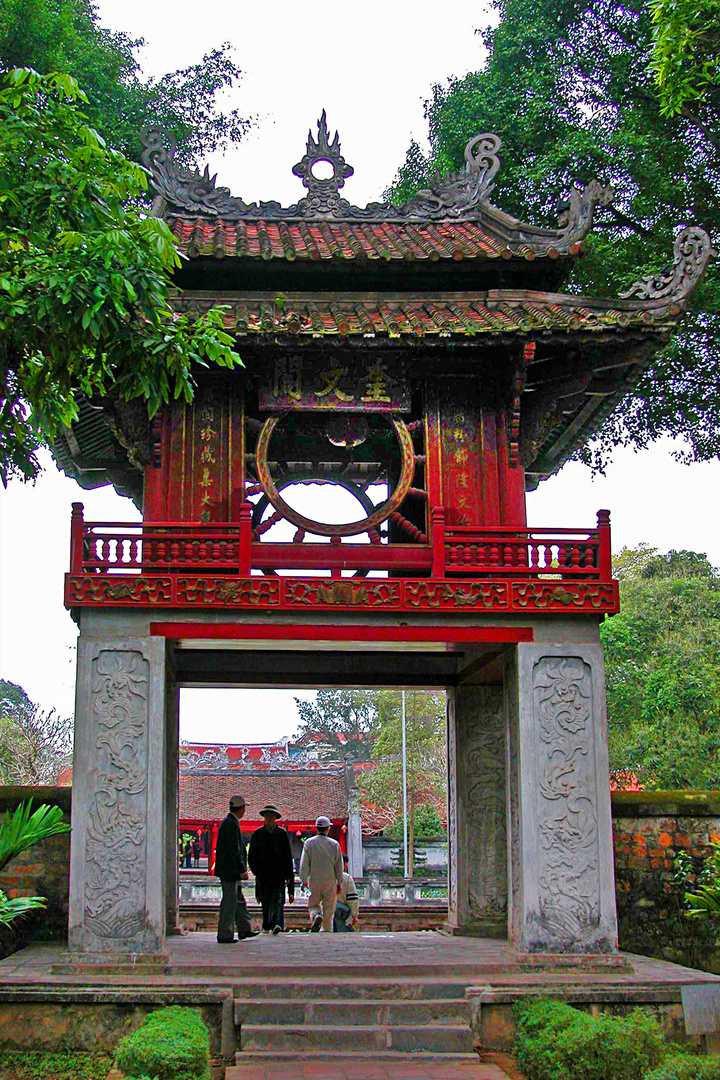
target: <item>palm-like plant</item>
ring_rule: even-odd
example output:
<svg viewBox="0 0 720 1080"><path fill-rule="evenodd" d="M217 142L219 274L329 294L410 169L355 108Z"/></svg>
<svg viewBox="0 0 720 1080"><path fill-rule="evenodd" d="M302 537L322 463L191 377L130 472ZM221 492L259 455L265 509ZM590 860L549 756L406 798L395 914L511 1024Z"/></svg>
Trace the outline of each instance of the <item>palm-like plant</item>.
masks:
<svg viewBox="0 0 720 1080"><path fill-rule="evenodd" d="M685 892L685 900L689 907L688 916L696 918L720 918L720 845L713 843L711 853L699 878L695 892Z"/></svg>
<svg viewBox="0 0 720 1080"><path fill-rule="evenodd" d="M31 800L26 803L21 803L14 812L0 827L0 872L16 856L39 842L52 836L69 832L71 827L63 819L63 813L60 807L43 804L33 811ZM44 897L9 897L0 889L0 926L8 926L15 920L30 912L47 906Z"/></svg>

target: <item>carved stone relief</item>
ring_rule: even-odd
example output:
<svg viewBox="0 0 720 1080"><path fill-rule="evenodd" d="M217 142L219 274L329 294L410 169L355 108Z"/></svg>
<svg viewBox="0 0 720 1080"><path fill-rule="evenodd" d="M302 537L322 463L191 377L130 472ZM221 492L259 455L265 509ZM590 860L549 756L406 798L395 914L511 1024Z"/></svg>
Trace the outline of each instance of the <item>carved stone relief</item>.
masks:
<svg viewBox="0 0 720 1080"><path fill-rule="evenodd" d="M560 942L582 940L583 932L600 924L599 898L600 894L597 799L592 721L592 672L590 666L578 657L541 657L533 668L534 717L538 752L536 814L538 834L539 921L552 938Z"/></svg>
<svg viewBox="0 0 720 1080"><path fill-rule="evenodd" d="M149 664L140 651L101 650L92 663L91 684L92 708L96 731L93 739L92 794L87 813L87 834L85 854L85 927L101 939L126 940L142 934L146 925L146 899L145 892L148 746L147 736Z"/></svg>
<svg viewBox="0 0 720 1080"><path fill-rule="evenodd" d="M471 916L477 920L505 918L507 909L507 861L505 763L505 720L502 707L502 689L494 686L474 689L472 693L472 714L469 713L465 736L466 816L468 863L468 903Z"/></svg>

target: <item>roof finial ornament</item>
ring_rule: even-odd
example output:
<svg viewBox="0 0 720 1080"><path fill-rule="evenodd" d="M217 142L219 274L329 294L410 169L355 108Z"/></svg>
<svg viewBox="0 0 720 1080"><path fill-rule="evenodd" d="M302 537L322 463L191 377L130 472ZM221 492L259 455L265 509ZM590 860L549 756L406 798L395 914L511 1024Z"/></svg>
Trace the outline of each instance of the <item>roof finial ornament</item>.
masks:
<svg viewBox="0 0 720 1080"><path fill-rule="evenodd" d="M686 301L700 281L711 257L716 254L712 247L709 235L700 227L692 226L680 231L675 240L673 250L673 264L662 271L645 276L635 283L628 289L620 293L620 298L681 303Z"/></svg>
<svg viewBox="0 0 720 1080"><path fill-rule="evenodd" d="M477 208L478 204L486 200L494 187L494 179L500 167L498 154L501 144L500 137L492 133L481 133L469 140L464 150L465 164L460 170L442 175L437 171L431 179L429 188L421 190L404 205L404 212L410 216L437 216L464 217Z"/></svg>
<svg viewBox="0 0 720 1080"><path fill-rule="evenodd" d="M308 190L307 202L304 216L315 217L342 216L341 212L346 203L339 197L339 191L344 185L345 179L353 175L354 169L346 163L341 152L338 131L330 143L325 109L322 110L321 118L317 121L318 133L317 141L309 129L306 152L302 159L292 169L293 174L302 179L303 186ZM332 176L322 176L321 169L315 169L323 162L332 168Z"/></svg>

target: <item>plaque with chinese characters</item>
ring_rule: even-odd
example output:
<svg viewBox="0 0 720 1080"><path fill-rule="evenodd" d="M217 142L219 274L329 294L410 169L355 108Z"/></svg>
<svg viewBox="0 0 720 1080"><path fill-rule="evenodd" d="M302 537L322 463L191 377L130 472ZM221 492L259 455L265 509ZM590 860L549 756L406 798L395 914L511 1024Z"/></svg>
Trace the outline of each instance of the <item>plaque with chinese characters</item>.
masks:
<svg viewBox="0 0 720 1080"><path fill-rule="evenodd" d="M291 409L376 412L408 412L410 408L410 393L404 373L395 368L391 370L378 359L355 360L351 363L293 357L283 357L276 360L272 373L272 381L261 385L259 395L260 411L286 411Z"/></svg>

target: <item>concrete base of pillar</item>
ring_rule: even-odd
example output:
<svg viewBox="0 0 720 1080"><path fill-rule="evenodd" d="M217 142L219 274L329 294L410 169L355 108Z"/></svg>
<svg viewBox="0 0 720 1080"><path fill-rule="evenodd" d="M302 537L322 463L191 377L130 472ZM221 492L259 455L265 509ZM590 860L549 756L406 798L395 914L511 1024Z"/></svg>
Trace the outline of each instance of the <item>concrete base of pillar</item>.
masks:
<svg viewBox="0 0 720 1080"><path fill-rule="evenodd" d="M495 940L507 940L507 919L496 922L482 921L474 921L461 925L456 925L446 921L443 925L443 931L455 937L464 937L485 938Z"/></svg>

